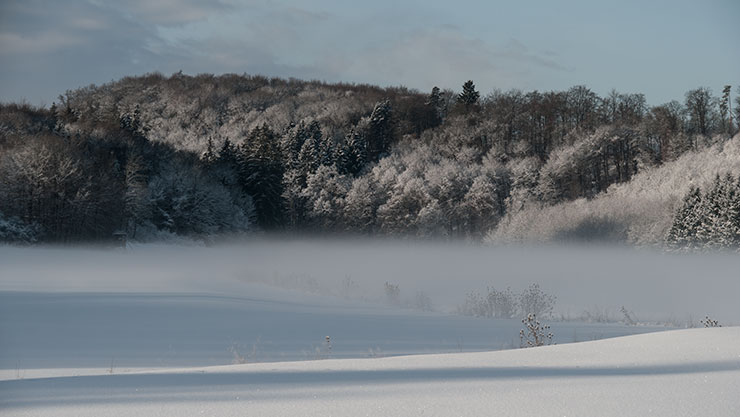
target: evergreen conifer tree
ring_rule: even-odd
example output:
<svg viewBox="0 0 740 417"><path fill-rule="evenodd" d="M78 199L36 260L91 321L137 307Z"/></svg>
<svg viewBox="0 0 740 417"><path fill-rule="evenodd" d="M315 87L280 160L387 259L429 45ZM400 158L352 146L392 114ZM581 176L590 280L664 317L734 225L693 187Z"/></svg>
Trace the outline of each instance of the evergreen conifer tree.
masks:
<svg viewBox="0 0 740 417"><path fill-rule="evenodd" d="M390 146L394 139L394 127L392 117L392 109L389 99L376 104L370 117L365 137L367 146L366 150L368 161L373 162L378 161L382 156L386 154Z"/></svg>
<svg viewBox="0 0 740 417"><path fill-rule="evenodd" d="M212 164L216 162L217 157L214 150L213 141L211 137L209 137L207 142L206 149L201 156L201 161L203 161L207 166Z"/></svg>
<svg viewBox="0 0 740 417"><path fill-rule="evenodd" d="M218 161L223 164L228 165L234 164L237 159L237 153L236 149L229 139L227 137L221 147L219 151L218 157Z"/></svg>
<svg viewBox="0 0 740 417"><path fill-rule="evenodd" d="M349 173L356 176L360 173L367 163L367 143L365 138L356 131L352 131L347 138L347 146L349 150L349 160L348 169Z"/></svg>
<svg viewBox="0 0 740 417"><path fill-rule="evenodd" d="M694 247L696 242L696 233L701 224L701 217L699 212L702 208L702 196L699 187L694 187L684 198L683 203L681 207L674 217L673 223L669 231L666 239L669 246L677 249L684 247Z"/></svg>
<svg viewBox="0 0 740 417"><path fill-rule="evenodd" d="M257 220L260 226L266 229L272 229L281 224L283 207L282 203L284 167L280 158L280 150L275 135L267 125L263 125L252 130L247 139L241 144L239 152L239 180L245 192L252 197L257 213Z"/></svg>
<svg viewBox="0 0 740 417"><path fill-rule="evenodd" d="M480 92L476 91L475 86L472 80L468 80L463 86L463 91L458 95L457 102L463 105L467 110L471 109L477 105L480 97Z"/></svg>

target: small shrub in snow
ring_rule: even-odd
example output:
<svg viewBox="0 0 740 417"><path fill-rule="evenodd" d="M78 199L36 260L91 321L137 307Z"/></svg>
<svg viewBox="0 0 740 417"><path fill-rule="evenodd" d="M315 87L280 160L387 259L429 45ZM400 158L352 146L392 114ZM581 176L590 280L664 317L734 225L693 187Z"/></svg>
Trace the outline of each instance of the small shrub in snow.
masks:
<svg viewBox="0 0 740 417"><path fill-rule="evenodd" d="M425 292L421 291L417 293L415 299L414 308L418 310L425 311L433 311L434 309L431 299Z"/></svg>
<svg viewBox="0 0 740 417"><path fill-rule="evenodd" d="M487 299L489 309L492 313L493 317L498 318L512 318L516 314L517 304L516 297L509 287L508 289L501 291L497 290L494 288L489 288Z"/></svg>
<svg viewBox="0 0 740 417"><path fill-rule="evenodd" d="M634 318L634 313L631 312L626 309L626 307L622 306L621 309L622 315L623 313L625 323L629 325L635 325L637 324L635 319Z"/></svg>
<svg viewBox="0 0 740 417"><path fill-rule="evenodd" d="M527 315L540 316L553 314L552 313L555 303L556 297L546 293L540 289L540 285L535 283L530 286L519 295L519 304L520 310L523 315Z"/></svg>
<svg viewBox="0 0 740 417"><path fill-rule="evenodd" d="M400 305L400 290L398 285L387 282L385 282L384 290L388 301L391 305L398 306Z"/></svg>
<svg viewBox="0 0 740 417"><path fill-rule="evenodd" d="M540 323L536 318L536 314L528 314L526 318L521 320L525 327L526 328L520 331L520 347L534 347L552 344L553 334L549 331L551 326Z"/></svg>
<svg viewBox="0 0 740 417"><path fill-rule="evenodd" d="M326 357L329 358L331 357L332 347L331 340L330 336L327 335L325 338L325 345L326 353Z"/></svg>
<svg viewBox="0 0 740 417"><path fill-rule="evenodd" d="M707 316L702 320L699 322L705 326L703 327L722 327L717 320L714 320Z"/></svg>

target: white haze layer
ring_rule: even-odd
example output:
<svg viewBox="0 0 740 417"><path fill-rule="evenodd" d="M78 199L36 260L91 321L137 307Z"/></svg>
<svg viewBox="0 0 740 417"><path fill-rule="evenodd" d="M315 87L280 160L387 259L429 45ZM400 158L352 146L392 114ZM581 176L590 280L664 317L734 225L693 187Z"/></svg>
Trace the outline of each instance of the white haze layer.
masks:
<svg viewBox="0 0 740 417"><path fill-rule="evenodd" d="M0 291L186 292L235 295L247 283L260 283L322 295L332 295L376 301L383 301L385 282L397 284L406 303L411 304L420 290L430 297L437 311L452 312L464 300L466 293L491 287L520 291L537 282L544 291L557 297L555 317L575 318L585 311L596 309L618 312L622 305L644 320L693 319L697 322L706 315L738 323L740 312L737 296L740 292L740 257L732 254L671 254L617 247L594 246L588 247L495 247L410 241L332 240L295 240L261 239L235 245L214 247L150 245L135 246L127 251L92 249L0 247Z"/></svg>
<svg viewBox="0 0 740 417"><path fill-rule="evenodd" d="M730 255L669 255L623 248L483 247L473 245L387 241L279 240L261 239L228 246L210 247L153 245L135 246L129 250L66 248L0 248L0 379L8 379L96 373L117 373L139 368L222 365L237 362L265 362L315 359L381 357L411 354L479 351L519 347L520 317L507 320L465 317L453 314L469 292L510 287L516 293L535 283L558 299L552 316L547 318L558 344L664 330L666 321L675 326L699 325L706 314L726 325L737 324L740 311L738 302L740 258ZM384 291L386 281L400 288L400 304L389 303ZM417 311L416 297L422 291L431 301L434 311ZM639 325L625 325L619 309L624 305ZM585 323L582 318L607 317L615 323Z"/></svg>

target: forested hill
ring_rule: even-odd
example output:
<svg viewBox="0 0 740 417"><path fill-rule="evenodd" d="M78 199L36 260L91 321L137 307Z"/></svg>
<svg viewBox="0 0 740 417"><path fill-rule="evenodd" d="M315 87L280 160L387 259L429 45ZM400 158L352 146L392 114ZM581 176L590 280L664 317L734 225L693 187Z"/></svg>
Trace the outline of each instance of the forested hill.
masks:
<svg viewBox="0 0 740 417"><path fill-rule="evenodd" d="M48 109L13 103L0 106L0 241L33 242L107 241L117 232L125 232L131 239L150 240L183 236L208 239L267 231L481 239L495 235L500 222L508 239L516 235L516 216L604 195L612 184L624 183L687 155L727 144L740 120L740 99L733 110L729 85L718 98L706 87L687 92L683 100L649 108L643 95L612 92L603 98L581 85L562 92L495 91L482 97L471 80L457 93L436 89L423 93L407 89L274 79L257 76L152 74L69 91ZM653 243L668 238L668 227L650 235ZM727 189L735 195L737 184L728 181ZM565 231L546 236L578 236ZM619 239L642 240L622 233ZM676 211L675 206L654 209Z"/></svg>

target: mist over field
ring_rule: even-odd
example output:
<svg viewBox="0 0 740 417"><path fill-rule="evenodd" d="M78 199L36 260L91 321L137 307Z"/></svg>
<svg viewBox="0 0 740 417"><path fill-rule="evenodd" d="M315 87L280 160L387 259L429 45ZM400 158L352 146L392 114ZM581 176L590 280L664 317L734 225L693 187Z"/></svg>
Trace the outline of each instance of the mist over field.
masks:
<svg viewBox="0 0 740 417"><path fill-rule="evenodd" d="M740 260L733 254L675 254L613 246L483 246L472 244L382 240L283 239L253 239L236 244L208 247L198 246L136 245L128 251L76 248L27 248L1 247L0 254L3 266L1 288L6 291L129 292L200 292L216 294L248 293L243 284L258 284L292 290L296 293L338 297L385 303L385 282L399 286L401 304L413 308L416 295L421 292L429 296L435 311L454 312L468 293L492 287L520 291L534 283L540 284L544 291L557 297L553 318L580 319L585 311L606 311L615 319L621 319L620 307L624 306L645 321L670 321L678 325L697 324L706 314L733 322L740 314L740 304L735 301L740 285L737 279Z"/></svg>

